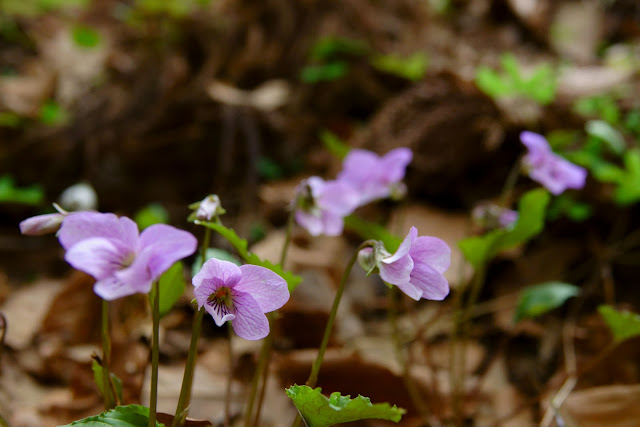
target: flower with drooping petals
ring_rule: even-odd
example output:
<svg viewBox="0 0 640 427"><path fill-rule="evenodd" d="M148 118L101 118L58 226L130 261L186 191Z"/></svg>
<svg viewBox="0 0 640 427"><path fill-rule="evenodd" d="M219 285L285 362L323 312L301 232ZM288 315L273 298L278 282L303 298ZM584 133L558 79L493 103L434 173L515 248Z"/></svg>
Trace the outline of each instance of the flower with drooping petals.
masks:
<svg viewBox="0 0 640 427"><path fill-rule="evenodd" d="M194 292L199 308L204 307L219 327L227 321L232 321L232 326L237 335L248 340L257 340L269 335L269 323L265 313L279 309L289 300L289 293L286 281L274 272L263 267L252 265L243 265L239 267L231 262L210 258L193 278Z"/></svg>
<svg viewBox="0 0 640 427"><path fill-rule="evenodd" d="M418 236L416 227L412 227L396 252L392 254L386 251L383 244L379 242L372 248L363 248L359 254L360 264L369 272L377 271L383 280L389 284L394 285L414 300L424 299L441 300L449 294L449 285L447 280L443 275L450 265L451 251L448 245L441 239L429 236Z"/></svg>
<svg viewBox="0 0 640 427"><path fill-rule="evenodd" d="M344 223L343 218L353 212L358 204L359 197L358 192L342 181L325 181L321 178L314 176L305 180L298 186L295 204L295 217L298 224L306 229L313 236L321 235L336 236L342 234Z"/></svg>
<svg viewBox="0 0 640 427"><path fill-rule="evenodd" d="M348 153L343 162L343 169L339 174L337 179L350 185L359 193L359 207L374 200L401 195L406 191L402 181L405 175L407 165L411 162L413 155L409 148L402 147L391 150L382 157L370 151L362 149L353 149Z"/></svg>
<svg viewBox="0 0 640 427"><path fill-rule="evenodd" d="M520 135L521 142L528 148L528 152L523 158L523 164L530 177L541 184L554 195L559 195L567 189L580 189L584 187L586 179L587 171L583 168L570 162L552 151L546 139L541 135L533 132L523 131Z"/></svg>
<svg viewBox="0 0 640 427"><path fill-rule="evenodd" d="M140 233L135 222L127 217L119 217L110 213L88 212L74 212L66 216L58 234L59 241L66 251L65 260L75 268L89 274L95 278L94 292L105 300L111 300L137 293L147 293L151 290L152 282L156 280L177 261L194 253L197 246L197 240L191 233L163 224L156 224L147 228Z"/></svg>

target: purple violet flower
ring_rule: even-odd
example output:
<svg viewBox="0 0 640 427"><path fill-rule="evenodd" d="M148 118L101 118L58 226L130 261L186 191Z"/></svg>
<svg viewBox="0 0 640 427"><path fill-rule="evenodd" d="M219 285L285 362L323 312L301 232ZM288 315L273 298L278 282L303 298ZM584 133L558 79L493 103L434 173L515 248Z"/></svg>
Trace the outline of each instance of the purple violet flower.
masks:
<svg viewBox="0 0 640 427"><path fill-rule="evenodd" d="M392 285L396 285L400 290L415 300L422 298L433 300L442 300L449 294L449 285L447 280L443 275L450 265L451 251L448 245L441 239L429 236L418 236L416 227L412 227L394 255L387 252L381 242L373 248L365 248L360 252L359 257L361 265L370 272L377 270L384 281Z"/></svg>
<svg viewBox="0 0 640 427"><path fill-rule="evenodd" d="M558 195L567 189L580 189L584 187L586 179L587 171L583 168L570 162L552 151L547 141L542 135L524 130L520 135L521 142L527 147L528 152L523 158L523 164L525 169L531 178L541 184L554 195Z"/></svg>
<svg viewBox="0 0 640 427"><path fill-rule="evenodd" d="M197 240L191 233L163 224L156 224L147 228L140 233L135 222L127 217L119 217L110 213L86 212L77 212L67 215L58 234L59 241L66 251L65 260L75 268L89 274L95 278L94 292L105 300L112 300L136 293L147 293L151 290L152 282L156 280L177 261L194 253L197 246Z"/></svg>
<svg viewBox="0 0 640 427"><path fill-rule="evenodd" d="M264 314L281 308L289 299L289 293L286 281L274 272L263 267L252 265L243 265L239 267L231 262L210 258L193 278L194 292L199 308L204 307L219 327L227 321L232 321L233 328L237 335L248 340L257 340L269 335L269 323L267 318Z"/></svg>
<svg viewBox="0 0 640 427"><path fill-rule="evenodd" d="M410 149L403 147L391 150L382 157L370 151L361 149L353 149L348 153L343 162L343 169L338 176L338 181L345 182L358 191L359 195L359 207L374 200L397 196L402 196L406 190L402 182L405 175L407 165L411 162L413 155Z"/></svg>
<svg viewBox="0 0 640 427"><path fill-rule="evenodd" d="M296 200L296 210L295 217L298 224L303 227L313 236L321 235L336 236L342 234L344 223L343 218L353 212L357 206L359 198L358 192L342 181L325 181L321 178L313 176L305 180L298 186Z"/></svg>

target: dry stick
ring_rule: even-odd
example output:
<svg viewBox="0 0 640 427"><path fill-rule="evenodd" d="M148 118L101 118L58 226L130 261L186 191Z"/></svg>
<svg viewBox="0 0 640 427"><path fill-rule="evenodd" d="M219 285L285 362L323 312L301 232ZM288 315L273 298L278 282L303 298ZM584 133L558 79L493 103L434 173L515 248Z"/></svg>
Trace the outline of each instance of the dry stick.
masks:
<svg viewBox="0 0 640 427"><path fill-rule="evenodd" d="M269 366L271 358L273 339L271 333L264 340L262 345L256 372L254 374L250 396L245 416L245 427L258 426L268 380ZM288 216L285 235L285 239L281 253L279 265L284 269L284 266L291 238L295 214L295 211L292 207ZM276 321L276 312L268 314L270 326L272 332ZM253 407L256 396L258 397L255 416L251 422ZM261 381L261 386L258 393L258 388Z"/></svg>
<svg viewBox="0 0 640 427"><path fill-rule="evenodd" d="M399 331L397 321L397 287L393 286L389 289L388 297L389 301L389 308L388 313L394 345L397 360L401 367L402 378L410 398L426 424L430 424L430 414L429 410L423 401L419 391L410 376L410 372L409 365L405 357L399 335Z"/></svg>

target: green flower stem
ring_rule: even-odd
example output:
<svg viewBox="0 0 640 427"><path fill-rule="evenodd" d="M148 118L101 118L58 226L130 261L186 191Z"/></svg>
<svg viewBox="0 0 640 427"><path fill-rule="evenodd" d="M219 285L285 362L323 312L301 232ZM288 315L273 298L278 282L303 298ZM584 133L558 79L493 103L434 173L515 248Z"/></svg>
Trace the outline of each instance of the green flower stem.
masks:
<svg viewBox="0 0 640 427"><path fill-rule="evenodd" d="M227 380L225 396L224 407L224 427L230 427L230 410L231 392L231 388L233 377L233 356L232 347L233 331L231 322L227 322L228 330L228 365Z"/></svg>
<svg viewBox="0 0 640 427"><path fill-rule="evenodd" d="M249 427L252 425L258 425L268 375L268 367L271 359L272 343L272 337L270 333L263 341L260 353L258 364L252 382L250 394L245 414L245 427ZM286 228L285 240L282 249L280 259L280 265L284 270L284 266L291 238L295 215L295 210L291 209L288 216ZM270 326L270 331L273 330L275 319L275 313L269 313L268 315ZM251 420L256 397L258 397L256 412L253 422ZM257 391L261 382L260 392Z"/></svg>
<svg viewBox="0 0 640 427"><path fill-rule="evenodd" d="M109 301L102 299L102 317L101 315L102 342L103 353L102 358L102 371L103 395L105 410L109 410L115 408L115 401L113 389L111 385L110 370L111 345L109 331Z"/></svg>
<svg viewBox="0 0 640 427"><path fill-rule="evenodd" d="M159 304L160 300L159 295L159 289L158 282L154 280L152 287L152 292L154 299L152 310L152 320L153 324L152 333L152 364L151 383L150 396L149 427L156 427L157 398L158 372L159 358L159 320L160 316L159 311Z"/></svg>
<svg viewBox="0 0 640 427"><path fill-rule="evenodd" d="M408 360L405 356L400 338L400 333L397 322L398 309L397 304L398 291L396 286L392 286L389 290L388 296L389 298L389 308L388 313L389 317L389 321L397 359L401 367L402 378L408 393L415 407L421 415L426 425L430 424L429 408L424 404L424 400L410 375Z"/></svg>
<svg viewBox="0 0 640 427"><path fill-rule="evenodd" d="M188 409L190 401L197 349L197 345L205 312L205 308L200 308L194 315L191 340L184 373L179 399L174 418L172 422L172 427L183 427L188 413Z"/></svg>
<svg viewBox="0 0 640 427"><path fill-rule="evenodd" d="M352 268L358 257L358 253L363 249L375 245L376 241L372 240L367 240L359 246L352 256L346 268L332 305L322 341L318 353L317 357L313 365L309 377L306 382L306 385L312 388L316 386L318 375L329 340L341 298L348 278Z"/></svg>
<svg viewBox="0 0 640 427"><path fill-rule="evenodd" d="M195 367L195 363L197 352L197 347L203 319L205 312L205 308L200 308L194 315L192 330L192 335L188 354L179 398L174 418L171 425L173 427L183 427L188 413L188 409L190 402L193 378ZM211 238L211 229L205 227L205 233L202 247L201 260L201 265L204 265L206 258L206 252L209 247Z"/></svg>
<svg viewBox="0 0 640 427"><path fill-rule="evenodd" d="M506 179L501 192L500 201L500 206L506 207L512 192L514 188L521 169L521 157L519 157L514 163Z"/></svg>
<svg viewBox="0 0 640 427"><path fill-rule="evenodd" d="M372 247L376 244L376 240L367 240L360 245L356 250L349 261L342 277L341 282L336 293L319 350L316 359L313 364L311 372L305 384L313 389L316 386L318 375L329 340L341 298L348 278L352 268L358 257L359 252L366 247ZM300 414L298 414L291 427L296 427L300 424L301 420Z"/></svg>
<svg viewBox="0 0 640 427"><path fill-rule="evenodd" d="M4 417L0 414L0 427L10 427L9 423L6 421Z"/></svg>

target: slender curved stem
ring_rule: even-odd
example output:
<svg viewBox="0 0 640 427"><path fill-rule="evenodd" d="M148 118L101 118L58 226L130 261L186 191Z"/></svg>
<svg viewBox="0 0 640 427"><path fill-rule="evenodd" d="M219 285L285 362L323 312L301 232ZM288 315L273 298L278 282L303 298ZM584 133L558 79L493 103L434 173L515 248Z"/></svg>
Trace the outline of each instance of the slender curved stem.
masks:
<svg viewBox="0 0 640 427"><path fill-rule="evenodd" d="M204 308L200 308L194 315L192 330L192 334L179 398L174 418L172 422L172 427L183 427L188 413L188 409L190 401L197 349L198 342L205 310ZM201 265L204 265L206 258L206 252L210 245L211 233L211 229L205 227L205 233L202 247L201 260Z"/></svg>
<svg viewBox="0 0 640 427"><path fill-rule="evenodd" d="M111 385L110 367L111 361L111 346L109 330L109 302L103 299L102 302L101 316L102 342L103 353L102 358L102 371L103 395L105 410L113 409L116 406L113 389Z"/></svg>
<svg viewBox="0 0 640 427"><path fill-rule="evenodd" d="M377 242L374 240L367 240L358 247L350 259L344 272L340 284L336 293L326 326L321 344L318 351L318 354L312 366L311 372L306 382L307 386L314 388L317 382L318 375L329 340L341 298L348 278L352 268L358 257L359 252L364 248L374 246ZM291 427L296 427L300 424L301 418L299 414L298 414Z"/></svg>
<svg viewBox="0 0 640 427"><path fill-rule="evenodd" d="M313 364L311 372L307 380L306 385L312 388L316 385L318 375L329 340L341 298L345 288L346 283L352 268L358 257L358 253L364 248L373 246L377 241L372 240L367 240L359 246L352 256L347 265L340 284L335 296L329 316L323 337L316 359Z"/></svg>
<svg viewBox="0 0 640 427"><path fill-rule="evenodd" d="M517 181L518 176L521 169L521 158L518 158L512 167L506 179L502 189L499 204L505 208L508 202Z"/></svg>
<svg viewBox="0 0 640 427"><path fill-rule="evenodd" d="M159 320L160 316L159 309L159 305L160 299L158 281L154 281L152 287L152 292L154 299L152 310L152 320L153 324L152 335L152 366L151 381L150 398L149 427L156 427L157 395L158 376L159 354Z"/></svg>
<svg viewBox="0 0 640 427"><path fill-rule="evenodd" d="M252 425L258 425L268 374L268 367L271 359L272 343L272 337L270 333L263 341L261 349L258 364L252 382L250 394L245 413L245 427L249 427ZM295 214L295 210L291 209L288 216L286 228L285 240L281 252L280 261L280 265L284 270L284 266L291 238ZM275 321L275 314L271 312L268 316L270 324L270 330L273 330L273 324ZM257 396L258 399L256 409L256 414L252 423L252 416L254 404ZM260 387L260 392L257 391Z"/></svg>

